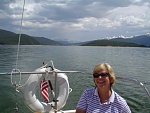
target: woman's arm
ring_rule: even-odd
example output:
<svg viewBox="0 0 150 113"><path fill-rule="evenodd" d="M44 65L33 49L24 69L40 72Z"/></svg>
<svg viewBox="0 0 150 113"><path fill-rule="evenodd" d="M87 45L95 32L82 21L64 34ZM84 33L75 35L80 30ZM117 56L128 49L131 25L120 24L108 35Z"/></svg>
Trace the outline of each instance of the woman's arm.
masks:
<svg viewBox="0 0 150 113"><path fill-rule="evenodd" d="M77 108L75 113L87 113L85 112L87 111L83 110Z"/></svg>

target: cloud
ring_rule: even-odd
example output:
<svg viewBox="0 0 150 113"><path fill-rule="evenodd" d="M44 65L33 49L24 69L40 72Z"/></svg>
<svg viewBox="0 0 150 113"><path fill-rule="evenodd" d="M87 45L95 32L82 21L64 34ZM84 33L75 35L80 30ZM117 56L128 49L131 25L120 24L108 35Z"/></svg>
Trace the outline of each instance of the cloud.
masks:
<svg viewBox="0 0 150 113"><path fill-rule="evenodd" d="M22 32L29 35L49 38L55 40L64 40L81 41L85 41L99 39L109 37L116 35L116 36L123 35L131 36L132 35L145 34L149 32L150 26L150 1L146 0L93 0L79 0L26 0L24 14ZM18 33L20 28L22 9L24 1L18 0L8 0L6 1L0 1L0 28L12 31Z"/></svg>

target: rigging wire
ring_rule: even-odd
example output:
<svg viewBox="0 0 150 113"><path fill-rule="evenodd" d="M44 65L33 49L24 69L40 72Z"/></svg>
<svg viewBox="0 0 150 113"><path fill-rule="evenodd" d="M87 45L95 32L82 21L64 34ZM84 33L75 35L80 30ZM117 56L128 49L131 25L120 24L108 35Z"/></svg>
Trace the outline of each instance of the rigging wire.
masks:
<svg viewBox="0 0 150 113"><path fill-rule="evenodd" d="M16 71L20 72L20 71L18 68L17 70L18 66L18 61L19 55L20 43L22 31L23 18L24 14L25 2L25 0L24 0L23 5L22 13L21 20L21 25L19 35L18 44L17 49L16 62L16 68L14 69L12 70L12 74L14 70L16 73ZM18 104L17 93L19 92L18 89L19 86L21 81L21 72L20 75L20 80L17 84L15 80L15 82L13 82L12 78L13 80L12 75L11 73L11 83L15 86L15 90L16 104L14 105L16 105L15 109L14 107L15 113L18 113L19 109L18 111Z"/></svg>
<svg viewBox="0 0 150 113"><path fill-rule="evenodd" d="M21 25L19 34L19 38L18 43L17 50L16 63L16 70L18 66L18 65L19 51L20 47L20 43L22 31L23 18L24 14L25 2L25 0L24 0L22 12L21 21Z"/></svg>

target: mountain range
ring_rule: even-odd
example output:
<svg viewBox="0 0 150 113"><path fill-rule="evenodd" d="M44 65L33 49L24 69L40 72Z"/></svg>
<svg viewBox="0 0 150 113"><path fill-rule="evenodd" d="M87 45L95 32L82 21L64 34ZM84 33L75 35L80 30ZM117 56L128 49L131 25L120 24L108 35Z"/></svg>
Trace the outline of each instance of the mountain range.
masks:
<svg viewBox="0 0 150 113"><path fill-rule="evenodd" d="M122 37L124 36L119 36L114 38L110 38L97 40L90 41L77 43L73 43L58 41L53 40L43 37L38 37L30 36L25 34L21 34L20 45L72 45L89 46L113 46L130 47L150 47L150 34L135 36L128 38ZM0 30L0 45L16 45L18 44L19 34L13 33L13 32L1 29Z"/></svg>
<svg viewBox="0 0 150 113"><path fill-rule="evenodd" d="M42 37L38 37L30 36L25 34L21 34L20 43L20 45L62 45L62 44L53 40L46 38ZM7 30L0 29L0 45L17 45L18 43L19 38L19 34L14 33L10 31L5 31Z"/></svg>

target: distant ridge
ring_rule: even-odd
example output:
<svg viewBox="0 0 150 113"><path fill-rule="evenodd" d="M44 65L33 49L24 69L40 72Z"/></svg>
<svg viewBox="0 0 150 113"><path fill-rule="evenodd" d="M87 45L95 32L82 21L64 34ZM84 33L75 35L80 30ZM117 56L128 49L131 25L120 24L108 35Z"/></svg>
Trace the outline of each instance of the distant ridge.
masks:
<svg viewBox="0 0 150 113"><path fill-rule="evenodd" d="M57 41L42 37L38 37L30 36L22 33L21 40L20 44L23 45L69 45L67 46L71 45L86 46L112 46L129 47L150 47L150 34L135 36L134 36L130 38L125 38L122 36L120 36L113 38L110 37L110 39L103 39L90 41L75 43L71 43L64 41L66 42L61 41ZM1 29L0 30L0 45L17 45L18 43L18 41L19 35L10 31L5 30Z"/></svg>
<svg viewBox="0 0 150 113"><path fill-rule="evenodd" d="M63 45L60 43L46 38L40 37L35 37L24 34L21 34L20 46L21 45ZM9 31L0 29L0 45L16 45L18 44L19 34L14 33Z"/></svg>
<svg viewBox="0 0 150 113"><path fill-rule="evenodd" d="M112 40L104 39L102 40L97 40L81 45L84 46L110 46L123 47L145 47L147 46L139 44L127 42L116 41Z"/></svg>
<svg viewBox="0 0 150 113"><path fill-rule="evenodd" d="M123 38L119 36L115 38L105 39L100 40L96 40L83 44L80 45L85 46L114 46L129 47L150 47L150 35L149 34L145 35L134 36L131 38Z"/></svg>
<svg viewBox="0 0 150 113"><path fill-rule="evenodd" d="M57 42L53 40L42 37L32 37L39 42L40 42L41 45L64 45L59 42Z"/></svg>
<svg viewBox="0 0 150 113"><path fill-rule="evenodd" d="M3 45L17 45L18 43L19 35L12 32L0 29L0 44ZM23 34L22 33L21 40L20 44L23 45L38 45L41 44L30 36Z"/></svg>
<svg viewBox="0 0 150 113"><path fill-rule="evenodd" d="M125 42L134 43L144 45L150 47L150 35L148 34L146 35L133 36L132 38L122 38L120 37L112 39L110 39L114 41Z"/></svg>

